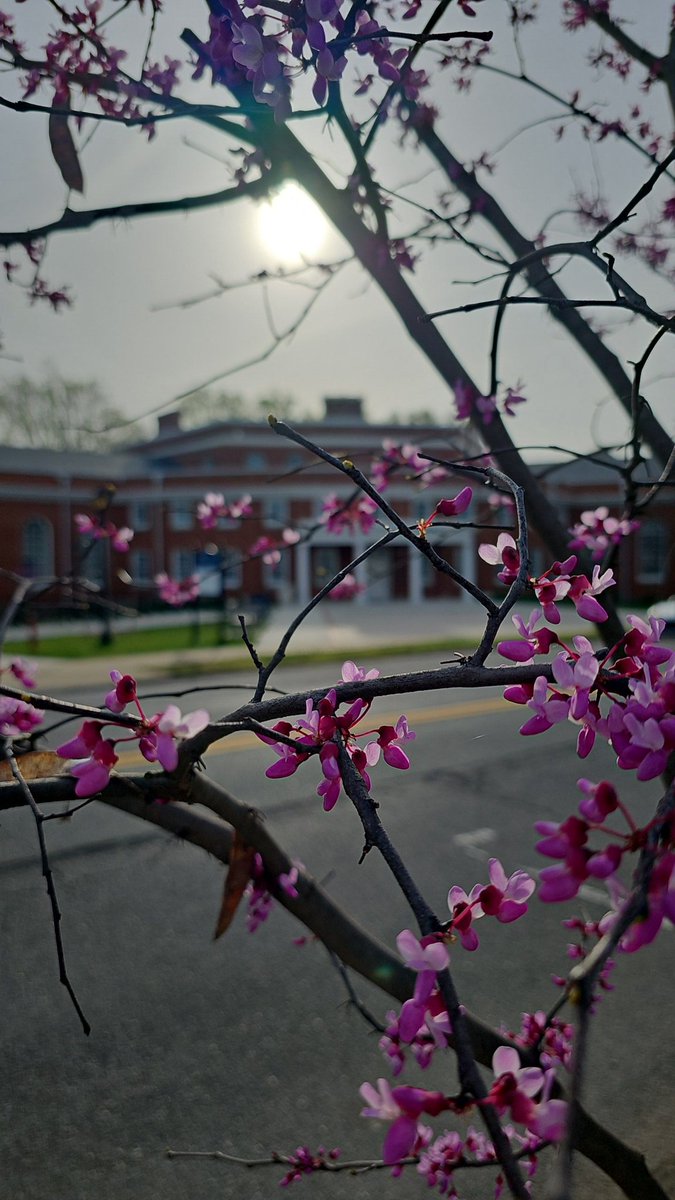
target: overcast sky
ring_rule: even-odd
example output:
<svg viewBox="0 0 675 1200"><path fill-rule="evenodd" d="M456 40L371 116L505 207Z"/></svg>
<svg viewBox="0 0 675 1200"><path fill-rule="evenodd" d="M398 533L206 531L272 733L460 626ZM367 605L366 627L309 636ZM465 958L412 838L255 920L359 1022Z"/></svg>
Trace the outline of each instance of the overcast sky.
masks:
<svg viewBox="0 0 675 1200"><path fill-rule="evenodd" d="M54 315L45 305L28 306L20 290L3 284L1 381L22 373L38 377L53 369L74 380L97 379L110 401L131 415L143 414L263 353L271 343L265 300L279 331L291 323L309 294L285 284L239 288L187 308L180 305L213 290L213 275L232 285L283 263L282 247L262 240L259 208L244 200L218 210L137 221L54 237L43 270L52 286L68 285L76 299L72 309ZM293 339L264 361L237 371L219 385L253 399L274 390L292 394L302 407L318 410L322 395L363 395L372 420L427 407L443 421L453 411L447 389L405 335L394 312L357 265L349 265L331 282ZM577 187L589 192L605 184L617 211L649 174L646 162L626 146L590 146L574 132L557 142L553 134L557 106L519 84L484 73L467 95L458 95L444 75L436 94L445 115L441 129L453 151L473 158L496 151L514 131L519 135L495 155L497 171L480 176L527 235L534 237L551 212L559 212L547 230L552 241L568 236L572 227L563 211ZM601 380L541 309L515 309L507 318L501 370L504 384L523 384L530 403L522 407L511 431L520 442L570 442L578 446L619 437L623 426ZM230 175L223 141L193 122L164 124L151 146L140 132L99 126L82 154L87 192L71 201L75 208L194 194L227 186ZM0 112L0 134L5 175L0 224L6 231L58 217L65 200L64 187L50 155L45 116ZM607 114L623 113L636 92L668 132L668 114L659 101L640 95L636 81L629 89L602 83L599 93L591 71L582 72L584 50L600 42L596 33L567 36L560 27L557 3L547 3L545 20L523 37L532 75L567 94L576 86L604 99ZM495 295L498 284L471 285L490 270L462 248L428 248L412 279L428 310ZM411 145L399 146L392 126L372 156L381 183L432 204L443 186L427 158ZM489 317L461 314L441 321L457 352L483 387L488 384ZM647 393L661 419L672 428L672 349L665 338L647 374ZM477 26L495 28L496 63L516 65L502 0L483 0ZM196 0L167 5L162 47L177 51L176 33L188 22L203 36L205 5ZM664 50L671 3L652 0L638 30L655 51ZM346 160L338 142L319 121L303 124L328 169L339 170ZM652 333L646 327L623 323L612 344L628 357L638 358ZM36 31L48 8L8 4L20 30ZM582 271L568 277L581 295L604 295L598 275ZM315 257L329 262L347 252L337 235L328 228ZM650 284L654 306L673 307L670 287ZM646 282L633 263L625 263L625 274L643 288ZM402 217L396 231L413 227L413 209ZM181 94L189 97L193 88L185 71ZM13 94L8 76L2 77L0 93ZM635 5L626 2L617 9L635 13ZM472 235L488 235L475 223Z"/></svg>

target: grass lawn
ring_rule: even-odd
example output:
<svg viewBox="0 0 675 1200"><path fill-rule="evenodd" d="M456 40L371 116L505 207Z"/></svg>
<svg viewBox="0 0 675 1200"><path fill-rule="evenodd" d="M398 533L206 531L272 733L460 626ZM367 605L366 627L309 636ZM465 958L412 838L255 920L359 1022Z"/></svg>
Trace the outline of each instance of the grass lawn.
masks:
<svg viewBox="0 0 675 1200"><path fill-rule="evenodd" d="M115 632L112 647L119 654L149 653L161 651L177 651L193 649L197 647L213 647L225 645L240 644L240 638L236 630L228 629L224 642L217 624L203 624L198 631L198 640L193 628L188 625ZM40 639L37 646L29 641L7 641L4 648L6 653L38 658L42 655L67 658L85 658L110 656L111 646L101 645L99 634L70 634L56 637Z"/></svg>
<svg viewBox="0 0 675 1200"><path fill-rule="evenodd" d="M95 657L123 656L137 653L186 652L186 660L172 667L172 673L207 673L214 671L249 669L251 661L236 630L228 629L226 642L219 638L219 631L216 625L202 625L199 631L199 640L195 641L194 632L189 626L165 627L156 629L120 632L115 634L112 646L101 646L99 635L68 635L40 640L38 647L26 641L6 642L4 652L8 655L19 655L38 660L43 656L71 659L84 659ZM358 660L415 653L436 652L450 658L452 650L473 651L476 645L475 639L453 638L451 651L447 639L422 640L359 648ZM289 653L284 660L288 665L342 661L346 654L346 650L337 648L330 650ZM225 646L240 649L241 653L223 660L216 654L207 662L189 657L189 651L201 648L221 648Z"/></svg>

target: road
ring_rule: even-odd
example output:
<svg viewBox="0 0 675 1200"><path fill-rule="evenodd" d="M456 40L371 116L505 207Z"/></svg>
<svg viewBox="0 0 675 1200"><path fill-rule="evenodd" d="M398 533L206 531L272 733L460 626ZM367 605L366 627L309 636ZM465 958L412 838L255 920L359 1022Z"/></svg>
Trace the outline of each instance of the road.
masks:
<svg viewBox="0 0 675 1200"><path fill-rule="evenodd" d="M246 934L241 913L222 941L211 941L224 873L221 864L133 819L95 803L66 824L51 822L48 831L70 973L94 1032L85 1040L57 975L50 921L32 825L26 813L3 814L0 864L4 1086L1 1091L0 1200L266 1200L277 1193L278 1168L250 1172L210 1160L167 1160L165 1148L225 1151L252 1157L305 1144L340 1145L347 1157L376 1156L382 1130L359 1117L358 1085L388 1073L376 1039L347 1001L343 986L320 944L294 945L303 928L278 907L254 936ZM576 778L582 773L598 779L612 769L608 753L581 766L570 752L574 731L561 727L537 738L519 739L520 712L488 692L464 698L452 692L379 702L377 724L405 712L417 734L409 773L376 767L373 786L383 821L434 908L444 913L448 887L485 880L487 858L497 853L508 870L539 865L532 825L537 818L563 819L577 804ZM354 813L344 799L327 815L314 794L317 768L309 762L288 780L265 780L272 752L254 740L238 736L208 752L208 769L242 799L262 809L276 838L324 882L335 900L390 943L412 919L382 863L372 854L358 867L362 841ZM603 1000L594 1022L588 1108L658 1162L667 1155L659 1137L670 1121L669 1073L663 1066L674 940L670 932L655 946L620 962L620 987ZM506 928L481 924L481 948L475 955L453 949L455 977L465 1005L489 1021L516 1028L521 1011L548 1007L557 995L549 976L565 971L567 934L559 924L567 909L534 903L526 919ZM315 1177L298 1185L320 1200L426 1195L425 1185L411 1176L403 1183L368 1174L354 1179ZM279 684L289 690L326 681L326 668L288 670ZM622 792L643 813L656 792L621 775ZM454 1089L454 1073L445 1062L428 1080L411 1069L405 1079ZM391 1005L375 988L358 983L359 995L380 1018ZM583 896L584 912L598 918L607 907L599 888ZM469 1199L491 1194L492 1184L473 1176L460 1193ZM221 692L198 698L216 715L229 707ZM591 1176L593 1197L612 1197ZM99 703L105 686L80 698ZM382 669L405 670L398 659Z"/></svg>

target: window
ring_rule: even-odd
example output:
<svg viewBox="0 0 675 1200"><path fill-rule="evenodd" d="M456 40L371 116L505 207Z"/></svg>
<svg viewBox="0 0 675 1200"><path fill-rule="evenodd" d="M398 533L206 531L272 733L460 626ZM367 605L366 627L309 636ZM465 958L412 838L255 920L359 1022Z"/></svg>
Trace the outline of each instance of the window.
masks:
<svg viewBox="0 0 675 1200"><path fill-rule="evenodd" d="M152 555L149 551L136 549L130 552L130 573L132 577L133 583L140 585L147 585L153 583Z"/></svg>
<svg viewBox="0 0 675 1200"><path fill-rule="evenodd" d="M173 579L183 580L187 578L195 572L196 566L196 555L194 550L176 549L171 552L171 575Z"/></svg>
<svg viewBox="0 0 675 1200"><path fill-rule="evenodd" d="M28 520L24 525L22 533L22 571L31 578L54 574L54 566L53 528L50 521L45 518L39 517Z"/></svg>
<svg viewBox="0 0 675 1200"><path fill-rule="evenodd" d="M79 549L78 572L100 588L105 588L109 565L110 543L108 539L94 539L84 534L80 540Z"/></svg>
<svg viewBox="0 0 675 1200"><path fill-rule="evenodd" d="M263 519L266 526L270 526L276 529L280 529L286 526L288 522L289 507L288 500L282 497L268 497L263 499L262 504Z"/></svg>
<svg viewBox="0 0 675 1200"><path fill-rule="evenodd" d="M184 531L193 529L194 517L192 503L187 499L171 501L169 508L169 524L172 531Z"/></svg>
<svg viewBox="0 0 675 1200"><path fill-rule="evenodd" d="M671 550L668 527L662 522L657 520L645 520L639 529L637 535L637 577L640 582L658 584L662 582L665 576L666 564Z"/></svg>
<svg viewBox="0 0 675 1200"><path fill-rule="evenodd" d="M130 503L128 507L128 522L131 528L137 532L148 531L151 527L151 506L149 502L144 500L138 500Z"/></svg>
<svg viewBox="0 0 675 1200"><path fill-rule="evenodd" d="M243 583L243 562L241 553L225 547L222 552L224 588L227 591L241 591Z"/></svg>
<svg viewBox="0 0 675 1200"><path fill-rule="evenodd" d="M245 470L253 472L264 472L267 466L266 456L259 452L252 452L246 455L245 464Z"/></svg>
<svg viewBox="0 0 675 1200"><path fill-rule="evenodd" d="M281 552L281 557L279 562L270 564L263 563L262 576L265 589L277 589L282 588L285 583L290 579L291 551L287 550Z"/></svg>

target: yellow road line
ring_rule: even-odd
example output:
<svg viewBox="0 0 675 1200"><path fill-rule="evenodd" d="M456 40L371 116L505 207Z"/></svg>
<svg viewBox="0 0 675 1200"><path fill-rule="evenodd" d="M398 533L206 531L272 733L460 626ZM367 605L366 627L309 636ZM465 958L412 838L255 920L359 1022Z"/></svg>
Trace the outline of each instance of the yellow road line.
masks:
<svg viewBox="0 0 675 1200"><path fill-rule="evenodd" d="M449 705L440 705L414 710L414 715L410 719L413 726L424 724L465 718L485 714L494 714L511 710L513 706L501 698L494 697L466 701ZM218 743L213 744L206 752L208 758L261 746L261 742L254 734L247 731L240 731L232 734ZM144 765L146 761L137 750L127 750L119 755L119 768ZM373 721L377 721L378 726L384 724L394 724L405 708L403 697L401 707L395 711L381 713L376 710L371 714Z"/></svg>

